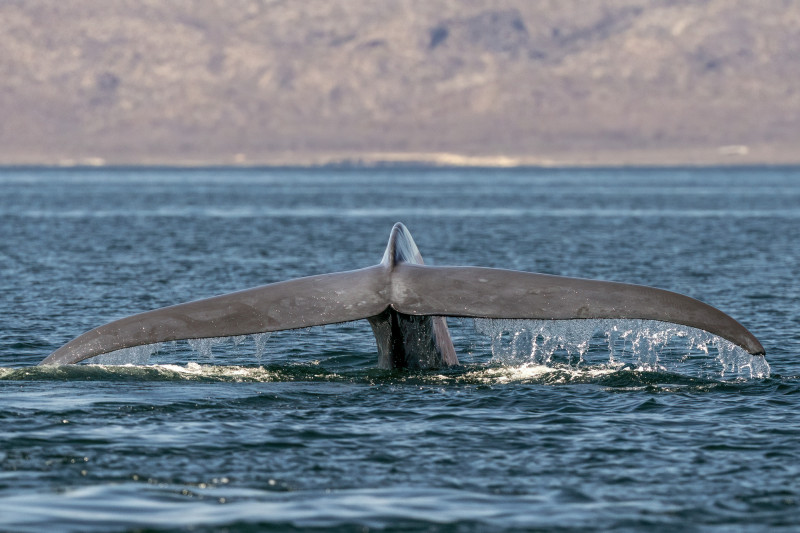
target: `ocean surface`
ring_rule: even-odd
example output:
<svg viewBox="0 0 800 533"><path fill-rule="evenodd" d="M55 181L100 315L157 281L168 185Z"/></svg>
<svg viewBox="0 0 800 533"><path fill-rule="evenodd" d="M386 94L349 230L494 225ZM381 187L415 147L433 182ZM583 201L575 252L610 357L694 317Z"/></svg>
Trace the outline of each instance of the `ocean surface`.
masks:
<svg viewBox="0 0 800 533"><path fill-rule="evenodd" d="M717 169L699 170L466 170L0 169L0 531L260 531L264 530L415 531L798 531L800 521L800 169ZM377 370L374 338L366 321L225 340L169 344L119 353L71 367L35 367L49 353L86 330L133 313L291 278L371 266L380 260L394 222L406 223L428 264L485 266L645 284L684 293L716 306L741 322L763 342L767 358L754 357L699 331L652 322L550 322L449 320L461 366L445 370L416 372Z"/></svg>

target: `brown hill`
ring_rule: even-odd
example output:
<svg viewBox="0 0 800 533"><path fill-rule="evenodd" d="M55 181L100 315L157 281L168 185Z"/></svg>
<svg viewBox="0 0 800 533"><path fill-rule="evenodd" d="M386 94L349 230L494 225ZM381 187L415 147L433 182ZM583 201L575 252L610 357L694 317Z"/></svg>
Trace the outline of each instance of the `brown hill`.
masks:
<svg viewBox="0 0 800 533"><path fill-rule="evenodd" d="M438 161L459 164L571 163L575 164L800 162L800 3L791 1L723 0L611 0L595 2L572 0L438 0L170 1L76 0L68 2L5 0L0 9L0 163L219 164L321 163L342 160Z"/></svg>

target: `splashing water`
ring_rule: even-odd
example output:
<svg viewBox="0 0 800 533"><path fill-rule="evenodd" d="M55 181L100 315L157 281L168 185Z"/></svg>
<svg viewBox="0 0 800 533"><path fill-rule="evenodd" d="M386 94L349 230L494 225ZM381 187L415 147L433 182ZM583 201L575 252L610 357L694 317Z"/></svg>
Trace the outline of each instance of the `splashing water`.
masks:
<svg viewBox="0 0 800 533"><path fill-rule="evenodd" d="M270 332L255 334L251 336L253 340L255 347L255 354L256 358L260 361L266 350L266 345L272 333Z"/></svg>
<svg viewBox="0 0 800 533"><path fill-rule="evenodd" d="M114 351L89 358L82 363L87 364L110 365L145 365L150 363L150 358L155 354L162 353L166 351L175 353L181 351L179 344L184 342L199 361L213 362L215 358L214 348L222 346L225 353L224 345L231 344L235 351L252 340L253 346L253 354L259 363L266 350L267 342L271 334L270 332L250 335L196 339L188 339L184 341L176 341L148 344Z"/></svg>
<svg viewBox="0 0 800 533"><path fill-rule="evenodd" d="M147 365L151 355L159 351L164 347L163 343L154 343L118 350L93 357L88 360L91 364L108 365L123 365L127 364L140 365Z"/></svg>
<svg viewBox="0 0 800 533"><path fill-rule="evenodd" d="M229 337L216 337L214 338L192 339L187 340L190 347L199 354L202 359L213 360L213 347L225 343L231 338Z"/></svg>
<svg viewBox="0 0 800 533"><path fill-rule="evenodd" d="M491 337L492 360L505 365L530 365L578 367L591 365L612 368L625 368L647 371L666 371L683 373L690 369L704 377L739 378L760 378L769 376L770 368L763 356L754 356L727 340L702 330L675 324L651 320L623 319L531 320L475 319L476 332Z"/></svg>
<svg viewBox="0 0 800 533"><path fill-rule="evenodd" d="M685 326L650 320L604 320L600 319L550 320L474 319L474 331L489 338L491 350L479 349L482 353L492 353L489 362L518 370L523 378L532 372L570 371L577 370L592 374L631 370L650 372L669 372L715 379L760 378L769 376L770 368L764 357L752 355L729 341L704 331ZM167 347L177 359L187 357L199 362L216 363L215 351L225 356L225 364L261 364L271 332L253 335L187 340L186 344L190 351L182 350L176 342L147 345L116 351L89 359L85 363L107 365L147 365L154 354ZM304 351L316 355L319 345L305 347ZM468 364L469 355L465 353L466 359L463 363Z"/></svg>

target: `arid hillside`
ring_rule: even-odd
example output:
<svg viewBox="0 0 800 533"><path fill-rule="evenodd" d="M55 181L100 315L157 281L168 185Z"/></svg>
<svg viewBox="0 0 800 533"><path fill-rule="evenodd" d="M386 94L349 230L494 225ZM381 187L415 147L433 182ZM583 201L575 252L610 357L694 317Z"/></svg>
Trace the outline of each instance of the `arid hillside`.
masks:
<svg viewBox="0 0 800 533"><path fill-rule="evenodd" d="M635 164L800 163L800 2L775 0L611 0L591 2L580 0L306 0L302 1L74 0L70 1L6 0L0 3L0 164L318 164L345 161L423 161L456 164Z"/></svg>

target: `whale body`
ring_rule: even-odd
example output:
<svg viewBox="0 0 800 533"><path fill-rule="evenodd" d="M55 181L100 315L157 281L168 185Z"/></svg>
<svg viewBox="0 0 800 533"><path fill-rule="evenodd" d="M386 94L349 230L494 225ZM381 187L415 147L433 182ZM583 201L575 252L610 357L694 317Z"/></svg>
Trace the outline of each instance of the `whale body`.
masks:
<svg viewBox="0 0 800 533"><path fill-rule="evenodd" d="M458 360L444 317L565 320L570 319L646 319L673 323L702 329L732 342L754 355L765 355L764 347L747 329L722 311L688 296L646 286L480 267L426 266L406 226L398 222L392 229L388 245L379 265L358 270L305 277L145 312L111 322L80 335L45 358L39 365L73 364L95 356L126 348L168 341L246 335L367 319L376 338L379 367L428 369L457 365Z"/></svg>

